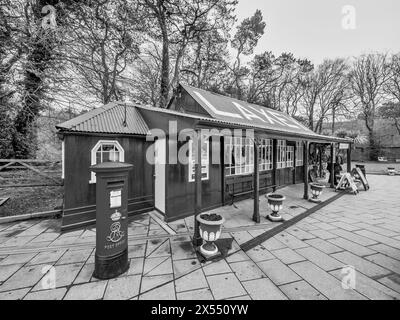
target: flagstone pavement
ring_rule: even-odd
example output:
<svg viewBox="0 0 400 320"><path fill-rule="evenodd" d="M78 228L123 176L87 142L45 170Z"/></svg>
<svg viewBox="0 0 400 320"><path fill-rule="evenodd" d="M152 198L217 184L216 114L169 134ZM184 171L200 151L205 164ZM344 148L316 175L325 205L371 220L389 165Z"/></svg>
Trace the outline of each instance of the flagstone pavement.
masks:
<svg viewBox="0 0 400 320"><path fill-rule="evenodd" d="M60 234L59 229L60 220L32 220L0 225L0 299L156 299L324 299L400 299L400 177L368 175L371 190L361 192L357 195L347 194L250 250L243 252L239 246L275 226L261 217L263 224L255 225L251 220L251 200L218 209L228 219L222 238L233 237L233 246L226 258L217 262L199 263L191 243L191 233L193 229L193 218L182 220L169 224L177 235L170 235L153 219L147 214L136 217L129 224L129 247L130 269L124 274L112 280L98 280L92 277L94 264L95 229L91 228ZM310 203L301 199L302 185L278 191L289 196L285 206L284 216L289 219L311 207ZM267 211L264 198L260 206L264 216ZM325 190L325 198L331 197L335 192Z"/></svg>

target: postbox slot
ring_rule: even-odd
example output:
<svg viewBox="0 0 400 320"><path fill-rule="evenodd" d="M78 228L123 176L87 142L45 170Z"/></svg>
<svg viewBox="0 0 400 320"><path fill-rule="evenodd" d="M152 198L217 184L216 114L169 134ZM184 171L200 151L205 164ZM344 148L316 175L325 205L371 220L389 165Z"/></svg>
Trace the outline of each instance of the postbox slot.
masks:
<svg viewBox="0 0 400 320"><path fill-rule="evenodd" d="M124 183L124 181L109 181L111 182L107 182L107 187L111 188L118 187L122 187Z"/></svg>

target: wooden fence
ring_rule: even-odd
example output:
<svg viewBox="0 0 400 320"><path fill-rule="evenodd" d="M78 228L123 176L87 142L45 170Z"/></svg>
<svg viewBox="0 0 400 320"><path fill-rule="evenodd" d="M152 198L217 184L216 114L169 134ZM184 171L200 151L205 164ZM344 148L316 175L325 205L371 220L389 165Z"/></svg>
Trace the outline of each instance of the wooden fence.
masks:
<svg viewBox="0 0 400 320"><path fill-rule="evenodd" d="M34 172L45 179L47 181L44 183L25 183L19 184L17 183L13 184L9 184L3 182L8 180L0 175L0 188L23 187L29 187L52 186L62 186L63 182L61 178L56 178L41 170L43 167L47 167L58 165L59 161L38 160L34 159L0 159L0 172L6 168L16 170L20 169L24 169L29 170Z"/></svg>

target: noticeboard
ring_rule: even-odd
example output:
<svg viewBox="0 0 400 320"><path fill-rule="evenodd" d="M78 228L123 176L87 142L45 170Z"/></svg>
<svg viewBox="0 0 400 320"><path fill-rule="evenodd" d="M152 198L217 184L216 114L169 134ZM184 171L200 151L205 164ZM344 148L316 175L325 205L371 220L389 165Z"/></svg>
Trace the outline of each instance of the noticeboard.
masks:
<svg viewBox="0 0 400 320"><path fill-rule="evenodd" d="M361 181L364 187L365 191L369 190L369 184L366 178L363 173L359 167L357 167L352 170L352 171L353 176L358 176Z"/></svg>

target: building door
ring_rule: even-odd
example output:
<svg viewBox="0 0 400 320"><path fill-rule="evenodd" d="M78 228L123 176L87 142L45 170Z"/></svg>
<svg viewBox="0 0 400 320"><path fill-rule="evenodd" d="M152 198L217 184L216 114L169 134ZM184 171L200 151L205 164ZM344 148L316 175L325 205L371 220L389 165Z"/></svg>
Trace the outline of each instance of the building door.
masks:
<svg viewBox="0 0 400 320"><path fill-rule="evenodd" d="M154 177L155 181L154 182L154 194L155 208L159 210L160 212L165 213L165 187L166 183L165 178L166 153L166 138L162 139L157 139L155 142L155 148L154 152L155 156L155 170Z"/></svg>

